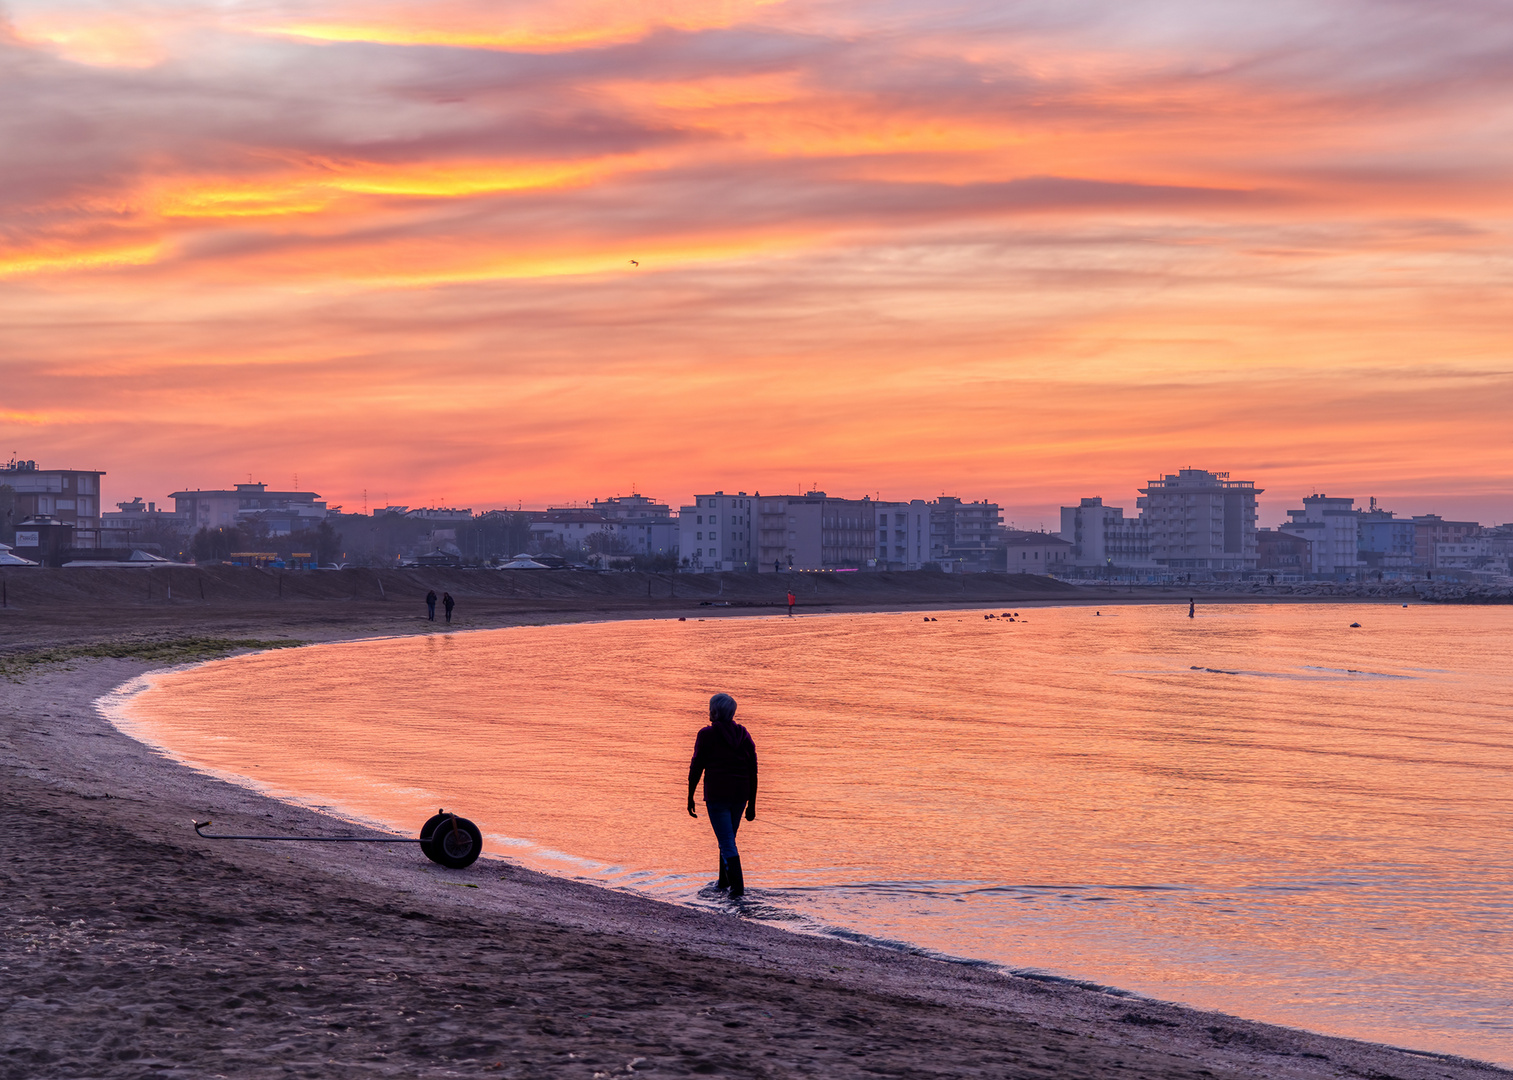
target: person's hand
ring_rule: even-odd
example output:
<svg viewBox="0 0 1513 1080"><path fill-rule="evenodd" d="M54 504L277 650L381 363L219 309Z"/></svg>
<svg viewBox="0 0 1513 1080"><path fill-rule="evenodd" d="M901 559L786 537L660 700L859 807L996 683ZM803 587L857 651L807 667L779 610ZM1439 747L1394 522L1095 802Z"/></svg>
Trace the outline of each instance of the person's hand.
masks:
<svg viewBox="0 0 1513 1080"><path fill-rule="evenodd" d="M697 818L694 798L690 796L687 803L687 811L690 817Z"/></svg>
<svg viewBox="0 0 1513 1080"><path fill-rule="evenodd" d="M754 821L756 818L756 814L754 802L749 803L745 812L745 817L747 821Z"/></svg>

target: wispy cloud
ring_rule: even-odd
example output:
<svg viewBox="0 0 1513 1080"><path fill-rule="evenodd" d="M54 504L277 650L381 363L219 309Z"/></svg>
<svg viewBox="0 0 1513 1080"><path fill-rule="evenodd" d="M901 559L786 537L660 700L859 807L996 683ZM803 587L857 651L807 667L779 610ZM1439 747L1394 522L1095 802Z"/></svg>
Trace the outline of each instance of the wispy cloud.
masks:
<svg viewBox="0 0 1513 1080"><path fill-rule="evenodd" d="M667 496L732 477L776 485L824 466L844 485L938 488L957 484L1029 508L1174 461L1273 467L1278 444L1308 447L1277 475L1419 492L1425 478L1460 474L1488 516L1513 516L1488 493L1513 489L1513 451L1493 435L1506 406L1507 368L1513 14L1492 3L1320 2L1195 9L1190 3L729 3L237 2L11 0L0 38L0 430L16 424L32 455L108 452L130 493L189 482L167 460L217 470L328 468L334 497L377 483L423 491L440 474L478 499L565 497L597 483L609 450Z"/></svg>

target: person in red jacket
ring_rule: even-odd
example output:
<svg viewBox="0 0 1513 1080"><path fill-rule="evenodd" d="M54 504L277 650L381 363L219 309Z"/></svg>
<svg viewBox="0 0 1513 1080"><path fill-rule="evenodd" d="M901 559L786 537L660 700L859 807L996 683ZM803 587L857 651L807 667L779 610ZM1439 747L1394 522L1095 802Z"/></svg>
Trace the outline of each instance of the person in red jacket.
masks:
<svg viewBox="0 0 1513 1080"><path fill-rule="evenodd" d="M796 596L790 589L787 593L788 614L790 618L793 616L793 610L796 603Z"/></svg>
<svg viewBox="0 0 1513 1080"><path fill-rule="evenodd" d="M743 872L735 839L742 815L749 821L754 821L757 786L757 755L753 739L744 727L735 723L736 701L727 693L713 695L709 704L710 724L698 732L689 771L687 809L689 816L696 818L695 794L702 774L704 781L704 803L719 847L720 864L717 888L729 888L730 898L740 898L745 892Z"/></svg>

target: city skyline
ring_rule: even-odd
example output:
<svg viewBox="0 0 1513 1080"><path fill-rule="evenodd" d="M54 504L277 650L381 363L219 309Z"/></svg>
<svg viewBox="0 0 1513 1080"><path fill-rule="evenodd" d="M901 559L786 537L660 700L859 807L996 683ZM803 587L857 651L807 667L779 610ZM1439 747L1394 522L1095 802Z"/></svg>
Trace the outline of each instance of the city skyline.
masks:
<svg viewBox="0 0 1513 1080"><path fill-rule="evenodd" d="M642 495L672 504L674 511L696 491L737 493L737 486L706 483L686 492L660 492L643 485L532 501L516 499L492 503L485 499L466 497L424 499L414 502L387 497L392 493L368 491L365 506L362 491L353 502L326 493L319 484L309 482L309 474L291 474L285 486L272 481L261 471L255 470L220 486L202 483L179 485L180 490L227 490L239 483L263 483L271 490L310 489L336 512L366 516L387 506L414 508L469 507L475 514L491 510L574 508L587 509L595 499ZM880 489L848 490L813 483L765 489L768 496L799 496L816 490L841 499L891 501L959 496L971 501L987 500L1002 506L1005 526L1030 531L1058 532L1063 508L1070 499L1101 498L1106 505L1123 505L1133 514L1140 485L1178 469L1175 465L1154 468L1149 478L1138 480L1128 476L1122 486L1106 492L1077 489L1062 492L1050 508L1017 506L986 491L966 491L961 485L935 492ZM1362 509L1372 503L1403 518L1429 514L1500 524L1513 520L1513 499L1493 498L1484 503L1493 513L1480 515L1456 512L1465 501L1452 495L1429 492L1416 499L1395 502L1391 498L1358 491L1347 484L1327 491L1318 484L1299 489L1297 494L1272 495L1265 479L1253 478L1264 491L1256 500L1261 528L1287 524L1290 512L1306 498L1329 494L1351 499ZM107 510L136 498L168 507L173 497L170 491L154 496L136 489L128 493L108 479L102 505ZM738 489L754 497L764 489L754 485ZM69 467L39 461L41 469Z"/></svg>

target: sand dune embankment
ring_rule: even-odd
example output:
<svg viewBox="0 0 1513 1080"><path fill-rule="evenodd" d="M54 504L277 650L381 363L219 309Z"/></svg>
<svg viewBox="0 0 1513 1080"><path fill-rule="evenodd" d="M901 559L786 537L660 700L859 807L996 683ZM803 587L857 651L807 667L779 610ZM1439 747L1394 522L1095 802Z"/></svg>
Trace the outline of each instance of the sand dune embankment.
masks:
<svg viewBox="0 0 1513 1080"><path fill-rule="evenodd" d="M0 650L31 645L96 641L125 631L153 635L210 632L236 637L275 637L300 627L347 628L353 636L413 632L442 626L424 623L426 591L450 592L457 601L453 629L472 629L525 622L610 616L711 613L704 605L728 605L730 613L785 610L785 591L794 588L802 611L1098 599L1099 594L1044 577L1028 575L953 575L935 572L759 575L745 573L703 574L590 573L567 571L500 571L469 568L295 571L193 566L149 569L0 569L6 607L0 607Z"/></svg>

